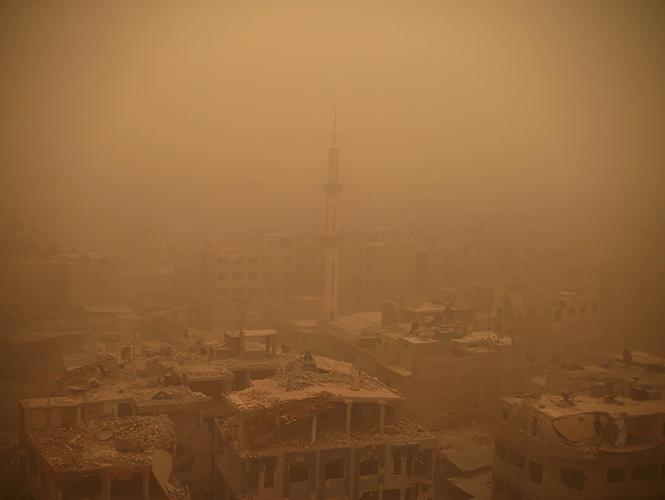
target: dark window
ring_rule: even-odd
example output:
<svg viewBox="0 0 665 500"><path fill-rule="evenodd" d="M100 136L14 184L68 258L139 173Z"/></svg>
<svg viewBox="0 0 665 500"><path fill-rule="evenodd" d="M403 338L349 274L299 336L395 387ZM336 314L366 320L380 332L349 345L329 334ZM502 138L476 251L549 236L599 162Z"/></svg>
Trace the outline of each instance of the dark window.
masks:
<svg viewBox="0 0 665 500"><path fill-rule="evenodd" d="M190 471L193 469L196 461L194 451L190 445L178 445L176 451L176 456L174 461L173 468L174 472L178 473L182 473Z"/></svg>
<svg viewBox="0 0 665 500"><path fill-rule="evenodd" d="M492 478L493 488L496 493L503 494L504 492L505 486L503 482L498 477L494 477Z"/></svg>
<svg viewBox="0 0 665 500"><path fill-rule="evenodd" d="M657 465L653 464L654 465L645 465L633 467L631 476L632 480L647 480L656 479L657 475Z"/></svg>
<svg viewBox="0 0 665 500"><path fill-rule="evenodd" d="M250 257L248 260L249 264L257 264L259 259L256 257Z"/></svg>
<svg viewBox="0 0 665 500"><path fill-rule="evenodd" d="M217 291L217 295L220 296L226 296L227 294L227 290L225 289L218 289Z"/></svg>
<svg viewBox="0 0 665 500"><path fill-rule="evenodd" d="M338 479L344 477L344 462L341 460L330 460L325 465L325 479Z"/></svg>
<svg viewBox="0 0 665 500"><path fill-rule="evenodd" d="M227 259L225 258L218 258L218 264L221 265L225 265L227 263Z"/></svg>
<svg viewBox="0 0 665 500"><path fill-rule="evenodd" d="M562 313L561 309L555 309L554 314L554 321L556 322L560 322L562 317Z"/></svg>
<svg viewBox="0 0 665 500"><path fill-rule="evenodd" d="M607 483L623 483L625 479L625 468L607 468Z"/></svg>
<svg viewBox="0 0 665 500"><path fill-rule="evenodd" d="M129 403L123 402L118 405L117 411L117 415L120 417L129 416L133 415L133 409L132 407Z"/></svg>
<svg viewBox="0 0 665 500"><path fill-rule="evenodd" d="M586 313L586 306L580 306L579 310L581 315L585 315Z"/></svg>
<svg viewBox="0 0 665 500"><path fill-rule="evenodd" d="M242 273L238 272L234 272L232 275L233 279L241 279L242 277Z"/></svg>
<svg viewBox="0 0 665 500"><path fill-rule="evenodd" d="M561 482L566 486L578 490L582 490L587 479L587 475L583 471L576 469L571 469L563 468L561 471Z"/></svg>
<svg viewBox="0 0 665 500"><path fill-rule="evenodd" d="M256 288L248 288L248 295L257 295L258 293L258 289Z"/></svg>
<svg viewBox="0 0 665 500"><path fill-rule="evenodd" d="M507 409L503 409L502 412L502 418L504 421L508 421L509 419L509 413Z"/></svg>
<svg viewBox="0 0 665 500"><path fill-rule="evenodd" d="M275 459L269 459L265 461L264 487L265 488L272 488L274 485Z"/></svg>
<svg viewBox="0 0 665 500"><path fill-rule="evenodd" d="M512 449L508 449L508 461L514 466L522 470L524 469L525 461L524 456Z"/></svg>
<svg viewBox="0 0 665 500"><path fill-rule="evenodd" d="M495 446L496 455L501 458L505 458L505 447L501 442L497 442L496 441Z"/></svg>
<svg viewBox="0 0 665 500"><path fill-rule="evenodd" d="M217 272L217 278L220 280L225 280L227 277L227 273L223 272L219 272L218 274Z"/></svg>
<svg viewBox="0 0 665 500"><path fill-rule="evenodd" d="M531 481L537 484L541 484L542 480L543 467L542 464L531 461L529 463L529 477Z"/></svg>
<svg viewBox="0 0 665 500"><path fill-rule="evenodd" d="M299 462L290 464L289 469L289 482L298 482L307 481L309 478L309 463L305 462Z"/></svg>
<svg viewBox="0 0 665 500"><path fill-rule="evenodd" d="M568 315L570 316L574 316L575 314L575 308L573 307L569 307L568 310Z"/></svg>
<svg viewBox="0 0 665 500"><path fill-rule="evenodd" d="M400 500L400 490L398 489L385 489L387 490L383 490L383 500Z"/></svg>
<svg viewBox="0 0 665 500"><path fill-rule="evenodd" d="M532 417L532 424L531 428L532 432L532 435L535 436L538 434L538 424L539 422L537 417Z"/></svg>
<svg viewBox="0 0 665 500"><path fill-rule="evenodd" d="M522 494L516 489L514 488L510 485L506 485L505 492L506 498L510 500L522 500L523 498Z"/></svg>
<svg viewBox="0 0 665 500"><path fill-rule="evenodd" d="M664 478L665 478L665 464L661 464L661 477Z"/></svg>
<svg viewBox="0 0 665 500"><path fill-rule="evenodd" d="M378 473L378 460L374 458L370 459L367 459L360 462L359 468L359 472L361 476L366 475L372 475Z"/></svg>
<svg viewBox="0 0 665 500"><path fill-rule="evenodd" d="M233 259L233 264L235 264L237 265L242 263L242 259L241 257L237 257Z"/></svg>
<svg viewBox="0 0 665 500"><path fill-rule="evenodd" d="M248 278L251 279L257 279L258 277L258 272L249 272L248 274Z"/></svg>
<svg viewBox="0 0 665 500"><path fill-rule="evenodd" d="M401 474L402 460L402 451L401 447L392 447L393 457L393 474Z"/></svg>
<svg viewBox="0 0 665 500"><path fill-rule="evenodd" d="M527 315L529 316L533 316L535 312L534 313L534 308L528 308L527 311Z"/></svg>
<svg viewBox="0 0 665 500"><path fill-rule="evenodd" d="M412 446L407 448L406 457L406 472L407 476L412 476L414 471L415 453L415 451Z"/></svg>
<svg viewBox="0 0 665 500"><path fill-rule="evenodd" d="M367 491L363 493L360 497L360 500L378 500L378 491L374 490L372 491Z"/></svg>

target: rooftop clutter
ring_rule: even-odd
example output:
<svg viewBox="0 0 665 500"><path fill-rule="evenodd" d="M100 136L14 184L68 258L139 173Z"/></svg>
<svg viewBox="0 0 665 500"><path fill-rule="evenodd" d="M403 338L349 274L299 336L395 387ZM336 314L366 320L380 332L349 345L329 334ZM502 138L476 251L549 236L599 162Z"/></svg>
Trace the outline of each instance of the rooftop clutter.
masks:
<svg viewBox="0 0 665 500"><path fill-rule="evenodd" d="M273 453L275 448L290 448L295 449L336 446L353 441L380 441L399 437L427 437L428 433L408 420L400 417L398 408L404 397L351 364L303 352L298 359L286 365L282 371L272 377L252 381L251 386L226 396L235 415L222 424L223 435L243 453Z"/></svg>

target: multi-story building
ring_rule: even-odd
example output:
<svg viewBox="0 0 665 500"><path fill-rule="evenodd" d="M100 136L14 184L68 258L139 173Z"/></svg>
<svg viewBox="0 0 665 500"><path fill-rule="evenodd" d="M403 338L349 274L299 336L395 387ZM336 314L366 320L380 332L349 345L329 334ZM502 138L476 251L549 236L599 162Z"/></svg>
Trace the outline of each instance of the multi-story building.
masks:
<svg viewBox="0 0 665 500"><path fill-rule="evenodd" d="M293 500L316 498L357 498L368 500L429 499L433 497L433 480L435 444L433 436L400 415L401 395L347 363L305 354L279 374L269 378L253 381L250 387L226 396L233 415L218 424L215 445L215 497L219 500L258 498L288 498Z"/></svg>
<svg viewBox="0 0 665 500"><path fill-rule="evenodd" d="M294 359L296 355L282 355L276 342L277 334L275 330L254 330L228 331L223 336L193 330L173 344L155 341L139 343L107 343L104 350L84 356L69 356L88 360L61 370L53 393L76 403L76 412L81 422L102 418L134 416L166 416L173 420L176 440L176 452L173 462L174 477L188 486L194 498L204 498L211 488L212 468L212 420L226 413L223 395L232 391L246 388L253 380L275 375L284 363ZM27 399L21 406L22 412L33 403Z"/></svg>
<svg viewBox="0 0 665 500"><path fill-rule="evenodd" d="M72 318L82 306L107 301L112 301L115 297L114 267L109 257L87 253L65 254L54 254L32 258L19 258L0 256L0 268L4 277L3 287L0 291L0 315L5 321L18 323L28 321L62 318Z"/></svg>
<svg viewBox="0 0 665 500"><path fill-rule="evenodd" d="M531 295L523 290L515 290L507 289L501 306L488 322L493 330L518 339L523 343L534 365L541 368L565 359L570 360L581 359L591 353L596 353L601 344L600 311L597 303L593 298L574 292L539 293L536 301L530 299Z"/></svg>
<svg viewBox="0 0 665 500"><path fill-rule="evenodd" d="M42 398L22 401L21 408L20 447L18 472L21 494L37 500L56 500L66 498L97 498L105 500L184 500L190 498L189 494L171 481L171 470L176 448L176 436L172 421L164 416L141 416L101 418L82 420L79 402L69 398Z"/></svg>
<svg viewBox="0 0 665 500"><path fill-rule="evenodd" d="M595 396L588 393L575 394L568 392L561 395L528 395L502 398L501 418L497 421L492 483L494 500L507 499L559 500L568 499L631 499L653 500L665 498L665 452L662 445L665 414L662 391L658 395L642 395L636 400L635 394Z"/></svg>
<svg viewBox="0 0 665 500"><path fill-rule="evenodd" d="M490 418L499 396L525 389L528 376L524 353L521 345L513 342L510 337L486 330L476 331L462 322L464 312L450 310L447 306L428 303L404 305L388 301L384 312L359 313L342 316L321 328L313 350L329 357L353 363L406 396L404 411L407 416L427 425L443 425L463 422L471 418L481 419ZM300 326L292 322L289 334L295 338L305 337L296 333Z"/></svg>
<svg viewBox="0 0 665 500"><path fill-rule="evenodd" d="M346 311L362 311L380 308L385 299L416 294L417 286L418 247L414 242L404 240L394 235L380 234L374 237L358 233L345 235L340 241L339 258L339 303Z"/></svg>
<svg viewBox="0 0 665 500"><path fill-rule="evenodd" d="M241 320L251 319L251 311L259 309L264 311L263 317L275 320L279 314L279 308L286 306L297 296L299 271L296 256L301 247L297 245L295 237L285 234L253 235L236 245L211 243L207 252L206 261L205 307L210 325L214 327L232 327L237 328Z"/></svg>

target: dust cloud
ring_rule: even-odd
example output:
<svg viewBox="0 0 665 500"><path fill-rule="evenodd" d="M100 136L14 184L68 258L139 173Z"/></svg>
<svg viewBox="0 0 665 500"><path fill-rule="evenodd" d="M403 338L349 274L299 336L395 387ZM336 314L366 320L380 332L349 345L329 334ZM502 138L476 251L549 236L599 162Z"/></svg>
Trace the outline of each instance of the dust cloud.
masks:
<svg viewBox="0 0 665 500"><path fill-rule="evenodd" d="M0 426L8 459L0 459L1 494L41 495L17 470L38 455L57 474L69 474L72 463L58 457L61 443L76 443L84 465L111 467L160 457L151 474L137 469L131 481L109 478L59 493L110 499L113 491L158 491L168 498L233 499L255 494L307 498L304 483L327 495L374 500L462 499L465 482L481 484L493 498L562 494L557 489L608 498L628 476L612 467L602 479L585 480L606 465L601 456L589 470L571 458L565 473L539 463L517 484L495 464L505 458L526 474L524 460L536 449L511 449L509 424L539 439L570 447L620 448L654 444L655 433L636 431L639 412L663 420L665 340L665 3L647 0L566 2L366 1L199 1L42 2L5 0L0 6L0 250L1 282ZM265 457L244 463L248 475L239 486L217 459L233 447ZM286 465L284 450L335 449L335 465ZM386 472L381 484L364 491L355 475L374 476L378 470L409 476L407 487ZM489 461L477 470L465 470L456 454L471 448ZM380 457L349 459L367 439L381 445ZM652 480L652 470L635 467L625 485ZM640 408L619 418L611 405L637 402ZM561 419L558 412L580 415L578 425ZM183 415L168 409L187 400ZM113 455L119 462L100 464L99 457ZM537 419L521 428L520 414ZM629 493L644 499L648 488Z"/></svg>

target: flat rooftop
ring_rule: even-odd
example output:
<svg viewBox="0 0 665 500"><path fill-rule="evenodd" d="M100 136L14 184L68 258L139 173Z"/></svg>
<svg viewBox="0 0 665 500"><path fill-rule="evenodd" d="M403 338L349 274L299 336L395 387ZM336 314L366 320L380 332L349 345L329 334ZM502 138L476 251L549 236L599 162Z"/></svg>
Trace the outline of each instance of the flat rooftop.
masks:
<svg viewBox="0 0 665 500"><path fill-rule="evenodd" d="M242 336L246 338L261 338L275 336L279 333L273 329L251 329L249 330L243 330L242 332L237 330L233 331L230 331L226 333L229 337L238 338Z"/></svg>
<svg viewBox="0 0 665 500"><path fill-rule="evenodd" d="M527 407L552 419L586 413L606 413L612 415L642 416L658 414L665 414L665 400L646 400L638 401L631 398L619 396L613 397L596 397L585 394L573 395L573 403L567 403L561 395L522 395L503 397L502 400L512 405L517 406Z"/></svg>

